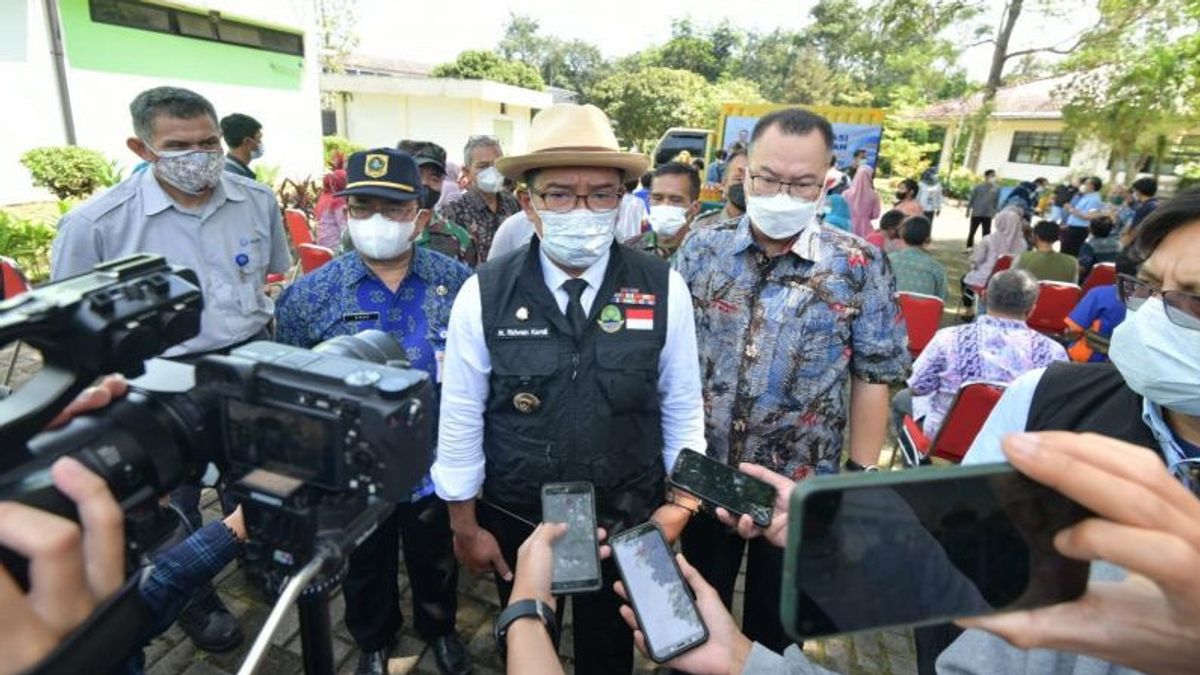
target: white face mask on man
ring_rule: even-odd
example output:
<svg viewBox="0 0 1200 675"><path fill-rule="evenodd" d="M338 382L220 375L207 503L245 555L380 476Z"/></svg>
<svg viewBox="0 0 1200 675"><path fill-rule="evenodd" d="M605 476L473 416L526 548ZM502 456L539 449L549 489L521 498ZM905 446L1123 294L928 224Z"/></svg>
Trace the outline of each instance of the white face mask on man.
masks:
<svg viewBox="0 0 1200 675"><path fill-rule="evenodd" d="M541 222L541 248L552 261L567 269L586 269L600 260L613 242L618 210L614 209L598 212L583 208L563 213L538 209L537 214Z"/></svg>
<svg viewBox="0 0 1200 675"><path fill-rule="evenodd" d="M504 177L495 166L491 166L486 168L479 172L475 179L476 186L482 191L486 193L493 194L499 192L504 183Z"/></svg>
<svg viewBox="0 0 1200 675"><path fill-rule="evenodd" d="M666 204L657 204L650 207L647 219L652 229L657 236L668 239L675 236L687 223L687 209L684 207Z"/></svg>
<svg viewBox="0 0 1200 675"><path fill-rule="evenodd" d="M1111 337L1109 356L1131 390L1156 404L1189 416L1200 418L1200 331L1177 325L1168 317L1161 298L1153 297L1148 299L1136 310L1129 311L1124 321L1116 327Z"/></svg>
<svg viewBox="0 0 1200 675"><path fill-rule="evenodd" d="M811 201L781 193L769 197L746 194L746 211L752 223L759 232L770 239L779 240L789 239L815 223L821 204L821 198Z"/></svg>
<svg viewBox="0 0 1200 675"><path fill-rule="evenodd" d="M364 219L348 219L348 227L351 240L356 250L368 258L375 260L392 260L404 254L412 247L416 220L400 222L389 220L379 213L375 213Z"/></svg>

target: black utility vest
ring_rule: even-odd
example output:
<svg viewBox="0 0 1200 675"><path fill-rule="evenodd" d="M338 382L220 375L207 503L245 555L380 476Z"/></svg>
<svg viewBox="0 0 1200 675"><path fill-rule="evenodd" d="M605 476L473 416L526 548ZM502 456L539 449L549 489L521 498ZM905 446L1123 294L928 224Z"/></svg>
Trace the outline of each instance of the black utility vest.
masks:
<svg viewBox="0 0 1200 675"><path fill-rule="evenodd" d="M1053 430L1096 433L1151 449L1162 455L1162 450L1153 433L1142 420L1143 398L1128 388L1118 370L1110 363L1072 363L1058 362L1050 366L1041 378L1033 396L1026 427L1026 431L1046 431Z"/></svg>
<svg viewBox="0 0 1200 675"><path fill-rule="evenodd" d="M658 258L614 243L602 285L591 306L586 327L577 344L566 318L543 279L538 242L535 236L528 248L486 263L478 269L484 334L491 361L490 387L484 417L485 499L538 520L541 485L551 482L588 481L595 487L599 523L606 527L626 527L645 521L664 500L661 412L657 387L659 357L666 339L669 264Z"/></svg>

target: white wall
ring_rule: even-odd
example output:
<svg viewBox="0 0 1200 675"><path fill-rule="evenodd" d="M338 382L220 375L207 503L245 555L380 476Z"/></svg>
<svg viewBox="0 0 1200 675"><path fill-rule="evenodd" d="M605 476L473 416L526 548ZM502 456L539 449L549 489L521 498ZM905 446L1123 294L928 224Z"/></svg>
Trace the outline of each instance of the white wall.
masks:
<svg viewBox="0 0 1200 675"><path fill-rule="evenodd" d="M509 154L521 153L527 148L531 108L507 104L505 114L500 113L500 103L471 99L392 94L348 93L344 106L336 106L339 132L353 142L368 147L393 147L401 139L432 141L444 147L450 161L462 163L462 147L471 135L496 133L495 120L512 122L512 142L503 150Z"/></svg>
<svg viewBox="0 0 1200 675"><path fill-rule="evenodd" d="M209 7L245 17L305 29L305 66L298 91L222 84L206 81L168 80L153 77L70 68L68 62L68 82L74 111L77 145L98 150L128 169L141 161L125 147L125 140L133 134L127 105L142 90L166 84L191 88L211 100L219 116L241 111L262 122L266 152L260 164L281 167L280 177L319 177L323 173L320 119L319 66L311 13L309 3L272 0L213 0L188 2L189 6ZM53 198L48 192L32 188L27 170L18 161L21 154L31 147L66 144L48 44L48 32L41 0L0 0L0 24L15 14L24 13L27 17L25 60L6 60L7 49L0 48L0 79L9 91L20 91L20 98L12 97L7 106L0 106L0 128L7 130L0 138L0 205Z"/></svg>
<svg viewBox="0 0 1200 675"><path fill-rule="evenodd" d="M28 202L52 198L49 192L31 185L29 173L19 162L20 155L32 147L62 144L65 137L59 105L42 0L0 0L0 80L8 94L5 104L0 107L0 151L0 204Z"/></svg>
<svg viewBox="0 0 1200 675"><path fill-rule="evenodd" d="M1077 139L1069 166L1052 166L1012 162L1008 160L1014 134L1019 131L1038 132L1061 132L1065 126L1061 120L994 120L989 123L977 168L981 174L987 169L995 169L1000 177L1005 179L1032 180L1038 177L1045 177L1053 183L1070 174L1076 175L1091 174L1107 177L1108 148L1088 139Z"/></svg>

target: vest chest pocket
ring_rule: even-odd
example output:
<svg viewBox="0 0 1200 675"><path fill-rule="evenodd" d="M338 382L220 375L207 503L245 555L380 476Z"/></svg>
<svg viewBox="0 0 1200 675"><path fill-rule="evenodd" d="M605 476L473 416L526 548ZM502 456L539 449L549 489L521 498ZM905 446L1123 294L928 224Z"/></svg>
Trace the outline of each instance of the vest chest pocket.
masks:
<svg viewBox="0 0 1200 675"><path fill-rule="evenodd" d="M596 345L597 375L613 415L624 415L657 411L659 407L657 386L659 357L661 349L657 341L648 340L602 341Z"/></svg>
<svg viewBox="0 0 1200 675"><path fill-rule="evenodd" d="M488 405L489 412L514 411L536 417L542 404L547 400L549 384L558 366L557 346L553 343L531 343L515 341L496 345L491 351L492 375L490 379L491 395Z"/></svg>

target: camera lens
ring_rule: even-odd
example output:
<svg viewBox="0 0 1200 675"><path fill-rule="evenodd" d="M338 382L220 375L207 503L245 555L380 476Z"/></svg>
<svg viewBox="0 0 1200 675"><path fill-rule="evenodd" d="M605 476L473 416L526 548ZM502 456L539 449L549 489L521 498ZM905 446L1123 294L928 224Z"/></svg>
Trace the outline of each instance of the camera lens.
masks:
<svg viewBox="0 0 1200 675"><path fill-rule="evenodd" d="M408 362L407 355L398 341L382 331L369 328L354 335L336 336L313 347L312 351L320 353L366 361L378 364L385 364L391 362Z"/></svg>

